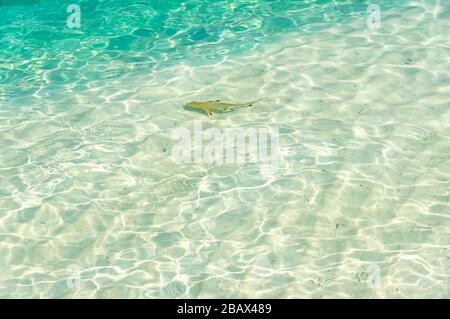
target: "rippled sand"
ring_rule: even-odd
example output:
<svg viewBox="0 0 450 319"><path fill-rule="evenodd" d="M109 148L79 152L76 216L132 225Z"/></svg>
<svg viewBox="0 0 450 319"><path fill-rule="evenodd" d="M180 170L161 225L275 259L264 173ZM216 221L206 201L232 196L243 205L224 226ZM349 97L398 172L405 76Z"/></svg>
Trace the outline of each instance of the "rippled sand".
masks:
<svg viewBox="0 0 450 319"><path fill-rule="evenodd" d="M274 36L245 55L232 57L212 65L199 64L194 51L187 60L165 69L92 81L89 92L73 89L75 95L52 92L14 101L25 106L19 114L12 104L0 109L0 211L0 297L191 298L356 298L449 297L450 237L450 59L449 26L450 7L444 0L429 6L427 1L409 9L383 11L381 29L369 30L364 19L335 25L314 33L290 32ZM172 129L182 127L192 129L193 121L201 119L207 127L278 127L280 133L281 169L266 175L256 164L217 165L175 164L170 156ZM187 101L216 99L243 101L265 97L257 106L207 117L200 113L186 111L180 106ZM69 285L79 272L80 287ZM380 282L371 286L373 276Z"/></svg>

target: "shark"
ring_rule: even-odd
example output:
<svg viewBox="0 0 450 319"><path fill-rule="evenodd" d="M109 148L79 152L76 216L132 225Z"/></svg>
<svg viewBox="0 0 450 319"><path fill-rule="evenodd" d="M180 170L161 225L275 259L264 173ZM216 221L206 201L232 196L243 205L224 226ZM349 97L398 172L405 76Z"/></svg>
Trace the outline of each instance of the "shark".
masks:
<svg viewBox="0 0 450 319"><path fill-rule="evenodd" d="M213 114L212 113L213 110L221 110L226 111L230 108L232 108L249 107L262 100L263 99L259 99L254 101L245 103L233 104L235 103L229 103L223 102L219 100L214 100L203 102L198 102L192 101L187 103L186 106L192 108L199 109L203 110L210 118Z"/></svg>

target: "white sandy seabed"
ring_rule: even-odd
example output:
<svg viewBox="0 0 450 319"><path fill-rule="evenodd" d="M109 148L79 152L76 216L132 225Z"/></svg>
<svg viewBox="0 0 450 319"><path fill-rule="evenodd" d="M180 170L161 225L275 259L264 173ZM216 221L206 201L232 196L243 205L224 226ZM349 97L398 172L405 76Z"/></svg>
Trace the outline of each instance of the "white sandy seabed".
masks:
<svg viewBox="0 0 450 319"><path fill-rule="evenodd" d="M32 233L32 244L22 241L27 257L19 258L13 247L18 239L6 236L8 259L0 294L33 297L271 297L375 297L449 297L450 235L450 97L450 6L443 1L428 7L425 1L407 10L382 12L381 29L370 30L363 19L311 33L291 32L278 36L245 56L232 57L210 66L193 66L195 57L181 64L121 82L119 91L116 81L76 97L77 103L85 105L88 100L97 107L83 110L69 111L48 121L47 134L68 128L56 123L71 123L69 136L84 142L77 161L63 161L68 152L55 153L72 183L59 193L57 186L50 190L55 193L43 202L44 182L40 185L41 194L31 187L19 197L40 205L32 222L8 230L21 236ZM192 129L193 121L201 119L205 127L278 127L280 134L281 169L269 175L261 173L257 165L225 165L175 164L169 156L172 147L171 132L176 126ZM210 119L201 113L185 111L181 106L187 101L217 99L242 102L262 97L263 101L255 106L229 113L216 114ZM81 286L75 289L66 287L67 267L74 264L81 268ZM38 221L50 219L62 211L73 217L42 225ZM43 133L27 137L30 146L44 137ZM83 120L75 126L71 120L81 115ZM13 216L9 214L2 219L5 226Z"/></svg>

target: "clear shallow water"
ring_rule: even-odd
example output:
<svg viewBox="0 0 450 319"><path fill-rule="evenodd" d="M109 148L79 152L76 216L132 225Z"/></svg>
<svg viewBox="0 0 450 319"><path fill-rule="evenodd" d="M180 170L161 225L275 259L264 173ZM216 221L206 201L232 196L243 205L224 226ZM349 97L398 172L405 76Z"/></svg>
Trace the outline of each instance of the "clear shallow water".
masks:
<svg viewBox="0 0 450 319"><path fill-rule="evenodd" d="M65 27L67 2L42 1L33 6L14 6L6 1L1 10L0 75L0 297L93 297L97 298L132 297L311 297L316 298L449 297L449 148L449 25L450 7L446 1L379 1L382 17L380 29L367 28L365 2L297 1L80 1L82 17L80 30ZM170 155L173 128L192 128L194 120L203 120L204 127L279 127L281 160L279 169L267 175L258 164L175 164ZM187 101L217 99L243 101L265 97L257 106L208 118L200 113L186 111L180 106ZM375 275L380 285L369 285ZM70 284L81 278L79 287Z"/></svg>

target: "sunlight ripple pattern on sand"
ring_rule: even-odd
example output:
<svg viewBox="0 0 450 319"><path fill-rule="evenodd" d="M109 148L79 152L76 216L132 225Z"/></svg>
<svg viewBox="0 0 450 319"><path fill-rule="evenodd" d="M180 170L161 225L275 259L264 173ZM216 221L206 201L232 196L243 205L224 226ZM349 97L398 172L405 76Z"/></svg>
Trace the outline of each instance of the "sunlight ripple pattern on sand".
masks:
<svg viewBox="0 0 450 319"><path fill-rule="evenodd" d="M334 8L331 1L316 1L313 7L296 1L274 1L269 9L279 13L277 20L264 14L270 1L220 1L224 6L208 7L205 1L170 1L171 8L162 8L167 1L151 1L153 7L145 7L140 1L112 10L105 1L89 1L105 20L85 14L90 34L76 38L71 31L56 33L53 19L33 20L32 34L8 37L0 45L9 46L0 63L0 121L0 297L177 298L278 298L316 298L449 297L450 237L450 6L447 1L419 1L383 8L381 29L367 29L364 9L352 10L351 4ZM280 134L281 165L273 174L262 174L258 164L175 164L170 156L172 128L192 128L194 120L203 120L204 127L232 128L278 126ZM180 107L187 101L217 99L243 101L264 97L264 101L253 107L207 117ZM194 19L205 16L212 9L212 21L203 30ZM146 27L123 22L131 17L149 20ZM0 31L20 30L22 21L17 20ZM379 288L368 285L376 269L379 275ZM67 282L74 273L80 278L79 286L71 287ZM180 11L189 9L180 26L175 23ZM156 14L166 22L157 29ZM106 27L108 23L124 26L121 30ZM27 45L34 49L14 53ZM231 22L225 31L222 18ZM63 42L66 50L54 50ZM48 46L32 47L45 42Z"/></svg>

